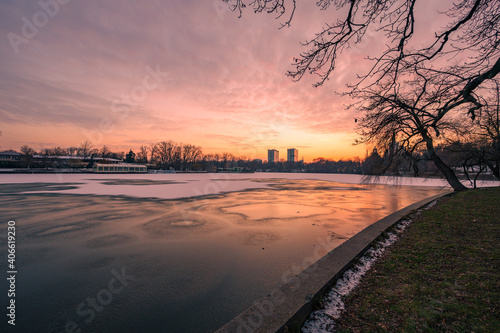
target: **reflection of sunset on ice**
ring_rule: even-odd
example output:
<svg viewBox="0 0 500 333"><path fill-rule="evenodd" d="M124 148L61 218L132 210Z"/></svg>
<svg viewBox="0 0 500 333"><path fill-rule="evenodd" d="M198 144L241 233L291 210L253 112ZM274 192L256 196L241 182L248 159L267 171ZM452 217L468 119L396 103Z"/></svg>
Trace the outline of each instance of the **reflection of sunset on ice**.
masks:
<svg viewBox="0 0 500 333"><path fill-rule="evenodd" d="M89 296L94 297L113 278L112 269L120 271L123 266L134 279L120 294L113 294L113 306L105 307L106 316L97 316L84 328L98 331L148 328L152 331L168 323L172 331L204 331L218 327L281 284L285 273L297 274L332 249L377 220L416 201L442 191L440 187L369 185L356 184L362 177L343 175L352 184L340 183L337 175L287 174L251 174L75 175L64 174L59 180L55 175L5 175L0 188L1 214L7 219L16 219L20 243L19 262L23 262L23 274L18 275L20 304L29 300L31 311L24 314L25 325L35 321L38 328L48 328L65 324L68 319L84 322L86 318L76 315L77 306Z"/></svg>

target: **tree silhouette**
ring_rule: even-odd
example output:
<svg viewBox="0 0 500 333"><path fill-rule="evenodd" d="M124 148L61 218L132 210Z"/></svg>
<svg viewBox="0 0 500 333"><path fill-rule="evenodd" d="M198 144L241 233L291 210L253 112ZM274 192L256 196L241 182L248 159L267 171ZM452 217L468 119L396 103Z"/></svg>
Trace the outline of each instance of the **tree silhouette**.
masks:
<svg viewBox="0 0 500 333"><path fill-rule="evenodd" d="M30 168L32 165L33 159L33 155L37 154L36 153L36 151L32 148L27 145L23 145L20 149L22 154L23 154L22 159L22 163L24 167Z"/></svg>
<svg viewBox="0 0 500 333"><path fill-rule="evenodd" d="M111 151L108 146L104 145L103 146L99 152L100 157L105 158L109 157L109 156L111 153Z"/></svg>
<svg viewBox="0 0 500 333"><path fill-rule="evenodd" d="M125 158L125 162L128 163L134 163L135 161L136 154L131 150L130 149L129 153L126 154Z"/></svg>
<svg viewBox="0 0 500 333"><path fill-rule="evenodd" d="M415 38L418 26L416 6L425 6L425 0L318 0L317 4L323 11L333 6L343 18L325 26L315 37L305 43L307 50L294 59L291 70L286 74L294 80L299 80L307 73L318 76L316 87L323 85L334 72L340 55L364 40L368 32L382 36L379 44L387 46L377 54L365 54L372 65L365 73L358 73L358 80L347 84L348 90L343 94L354 99L351 107L361 112L362 116L357 122L360 137L358 143L372 143L380 150L387 150L393 139L400 143L398 154L402 151L409 156L422 148L455 190L466 190L452 169L436 154L435 145L450 136L458 135L457 118L465 113L472 120L482 116L481 110L492 95L488 93L492 80L500 71L500 2L496 0L462 0L451 4L439 29L429 39ZM296 8L296 1L286 3L282 0L243 1L231 1L230 9L242 13L245 8L251 8L256 12L276 13L278 17L286 17L283 27L291 24Z"/></svg>
<svg viewBox="0 0 500 333"><path fill-rule="evenodd" d="M481 115L477 120L465 119L461 122L461 126L463 133L460 137L450 140L449 144L450 150L460 156L460 163L466 174L468 169L481 171L488 168L493 176L500 180L500 85L497 79L495 81L496 86L491 92L496 96L489 101L494 101L494 104L489 104L484 100L484 106L481 110Z"/></svg>
<svg viewBox="0 0 500 333"><path fill-rule="evenodd" d="M141 148L140 149L137 155L137 162L142 163L148 163L148 147L143 145L139 147Z"/></svg>
<svg viewBox="0 0 500 333"><path fill-rule="evenodd" d="M83 158L89 157L92 149L92 143L88 140L81 142L80 147L78 147L78 156L85 157Z"/></svg>

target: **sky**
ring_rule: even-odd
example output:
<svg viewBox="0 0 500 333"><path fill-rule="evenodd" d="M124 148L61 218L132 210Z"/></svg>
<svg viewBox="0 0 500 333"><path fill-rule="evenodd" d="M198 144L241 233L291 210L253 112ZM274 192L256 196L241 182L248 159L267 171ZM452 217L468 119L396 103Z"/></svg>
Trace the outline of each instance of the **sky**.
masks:
<svg viewBox="0 0 500 333"><path fill-rule="evenodd" d="M114 151L138 150L141 145L167 140L201 146L204 153L230 152L238 156L267 159L267 149L279 149L281 158L286 158L286 149L294 147L306 162L318 157L335 159L364 158L367 146L352 146L357 137L354 119L359 116L344 106L350 102L335 93L345 89L345 84L370 64L363 61L365 54L383 46L375 35L368 35L365 41L349 50L349 54L341 57L336 74L320 88L314 88L315 76L305 76L300 82L294 82L284 74L293 68L291 64L294 57L307 50L301 43L309 39L337 14L333 8L323 12L315 5L315 1L298 1L291 27L279 29L285 19L277 19L275 14L254 14L250 9L240 18L219 0L196 1L192 0L107 1L47 0L36 1L2 0L0 4L0 150L17 149L26 144L35 149L77 146L87 139L96 149L106 145Z"/></svg>

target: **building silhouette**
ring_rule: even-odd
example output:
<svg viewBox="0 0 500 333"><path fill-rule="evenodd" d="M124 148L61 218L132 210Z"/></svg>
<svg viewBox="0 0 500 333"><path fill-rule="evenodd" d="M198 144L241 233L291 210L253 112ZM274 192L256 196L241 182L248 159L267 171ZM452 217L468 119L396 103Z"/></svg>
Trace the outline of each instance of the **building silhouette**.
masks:
<svg viewBox="0 0 500 333"><path fill-rule="evenodd" d="M269 150L268 151L268 163L274 163L279 161L279 151L275 149L271 149Z"/></svg>
<svg viewBox="0 0 500 333"><path fill-rule="evenodd" d="M287 150L287 161L290 162L298 162L298 150L294 148L290 148L288 149Z"/></svg>

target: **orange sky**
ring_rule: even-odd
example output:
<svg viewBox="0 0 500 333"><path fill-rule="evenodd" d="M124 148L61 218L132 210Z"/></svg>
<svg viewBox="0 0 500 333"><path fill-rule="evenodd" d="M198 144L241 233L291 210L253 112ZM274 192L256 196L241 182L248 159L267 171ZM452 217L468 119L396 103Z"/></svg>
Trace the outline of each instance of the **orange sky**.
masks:
<svg viewBox="0 0 500 333"><path fill-rule="evenodd" d="M0 78L3 86L0 92L0 149L19 149L24 143L36 148L77 146L87 139L97 148L107 145L113 150L137 150L139 146L163 140L170 140L202 146L205 153L230 152L239 156L267 159L267 149L276 148L285 159L287 148L293 147L299 149L299 157L309 161L319 156L332 159L364 157L366 147L352 145L356 136L354 118L360 116L344 108L349 102L335 93L343 90L346 83L370 65L362 59L369 53L382 46L376 35L368 35L362 44L355 45L340 59L336 74L322 87L313 89L314 77L305 77L298 83L285 76L293 57L306 50L300 43L312 37L327 22L332 22L333 9L322 12L311 2L299 2L291 28L279 29L281 21L270 15L256 15L247 10L241 19L217 0L209 1L180 0L114 3L94 0L61 4L55 0L47 0L45 8L37 1L0 2L0 30L3 37L0 42ZM420 8L425 14L430 8Z"/></svg>

